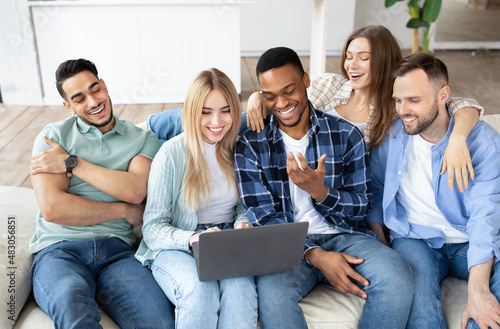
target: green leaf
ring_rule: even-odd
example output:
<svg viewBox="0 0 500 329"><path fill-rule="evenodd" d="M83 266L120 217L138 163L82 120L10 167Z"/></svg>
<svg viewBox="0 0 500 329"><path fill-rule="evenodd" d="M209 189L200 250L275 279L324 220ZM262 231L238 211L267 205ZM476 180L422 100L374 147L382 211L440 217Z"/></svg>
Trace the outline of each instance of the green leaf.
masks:
<svg viewBox="0 0 500 329"><path fill-rule="evenodd" d="M410 11L410 14L412 18L420 18L420 7L416 6L412 7L409 7Z"/></svg>
<svg viewBox="0 0 500 329"><path fill-rule="evenodd" d="M397 2L400 1L404 1L402 0L385 0L385 7L387 8L393 5Z"/></svg>
<svg viewBox="0 0 500 329"><path fill-rule="evenodd" d="M422 12L422 19L429 24L435 21L436 21L440 11L442 3L442 0L426 0L423 7Z"/></svg>
<svg viewBox="0 0 500 329"><path fill-rule="evenodd" d="M409 28L416 28L429 26L429 23L426 22L420 19L414 18L413 18L408 21L407 26Z"/></svg>
<svg viewBox="0 0 500 329"><path fill-rule="evenodd" d="M419 5L420 0L410 0L409 3L409 7L415 7Z"/></svg>

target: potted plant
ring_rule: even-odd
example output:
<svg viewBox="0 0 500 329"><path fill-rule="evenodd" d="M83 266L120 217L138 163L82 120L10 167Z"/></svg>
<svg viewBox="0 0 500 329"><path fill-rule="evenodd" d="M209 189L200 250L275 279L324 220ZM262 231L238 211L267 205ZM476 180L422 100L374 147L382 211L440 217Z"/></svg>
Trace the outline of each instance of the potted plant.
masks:
<svg viewBox="0 0 500 329"><path fill-rule="evenodd" d="M418 52L419 46L418 28L424 27L423 35L424 39L422 52L428 52L430 38L431 24L436 21L440 11L442 3L442 0L385 0L385 7L387 8L399 1L408 1L409 10L411 17L407 24L407 27L413 29L412 34L412 52L414 53Z"/></svg>

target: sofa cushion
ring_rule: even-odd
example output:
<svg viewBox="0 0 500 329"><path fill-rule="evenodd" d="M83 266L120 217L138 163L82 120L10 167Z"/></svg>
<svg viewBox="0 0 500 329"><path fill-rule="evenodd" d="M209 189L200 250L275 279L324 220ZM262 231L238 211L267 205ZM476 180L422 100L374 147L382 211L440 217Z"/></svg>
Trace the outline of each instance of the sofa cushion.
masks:
<svg viewBox="0 0 500 329"><path fill-rule="evenodd" d="M303 298L299 304L303 310L309 329L345 329L350 328L355 329L365 301L361 298L352 294L344 295L340 293L337 289L327 285L317 285L309 294ZM467 299L467 281L448 276L441 285L442 291L442 303L448 322L448 328L453 329L460 329L461 316Z"/></svg>
<svg viewBox="0 0 500 329"><path fill-rule="evenodd" d="M32 256L29 251L29 242L35 230L35 221L38 208L33 190L19 187L0 186L0 213L2 217L0 221L0 255L0 266L2 270L2 275L7 275L7 280L4 276L1 281L3 286L0 289L0 301L1 305L7 306L7 315L0 317L0 328L12 328L28 297L31 291L31 281L30 270L32 263Z"/></svg>
<svg viewBox="0 0 500 329"><path fill-rule="evenodd" d="M499 132L500 132L500 115L486 115L484 116L483 117L483 121L484 121L489 124L495 129Z"/></svg>
<svg viewBox="0 0 500 329"><path fill-rule="evenodd" d="M37 305L35 301L31 299L27 302L19 316L17 321L13 329L30 329L34 328L41 329L54 329L54 325L53 322L45 312ZM100 322L101 326L106 329L121 329L106 313L101 310L101 314L102 316Z"/></svg>

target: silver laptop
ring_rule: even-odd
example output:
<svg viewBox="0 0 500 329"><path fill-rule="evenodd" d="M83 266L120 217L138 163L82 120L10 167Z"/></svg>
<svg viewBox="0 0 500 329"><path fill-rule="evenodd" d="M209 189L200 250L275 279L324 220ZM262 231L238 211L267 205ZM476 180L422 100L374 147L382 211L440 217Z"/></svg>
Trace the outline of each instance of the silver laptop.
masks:
<svg viewBox="0 0 500 329"><path fill-rule="evenodd" d="M200 281L208 281L275 273L299 269L303 255L308 226L308 222L298 222L263 226L240 229L235 229L213 232L209 232L201 234L198 242L193 243L193 251Z"/></svg>

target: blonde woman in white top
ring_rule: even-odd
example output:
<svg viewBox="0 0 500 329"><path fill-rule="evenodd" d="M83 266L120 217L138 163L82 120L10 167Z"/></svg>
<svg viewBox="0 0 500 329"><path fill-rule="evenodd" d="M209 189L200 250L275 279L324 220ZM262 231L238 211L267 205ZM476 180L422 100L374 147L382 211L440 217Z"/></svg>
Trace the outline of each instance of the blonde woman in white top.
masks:
<svg viewBox="0 0 500 329"><path fill-rule="evenodd" d="M241 120L241 109L236 89L228 77L218 69L209 69L200 73L193 81L188 92L182 114L184 132L163 144L153 161L148 184L148 199L144 215L143 240L135 256L145 265L150 266L156 280L175 307L176 328L257 328L257 294L253 277L237 278L206 282L199 281L191 248L193 242L198 240L201 233L226 229L251 227L246 212L240 201L235 176L233 155L235 143Z"/></svg>

